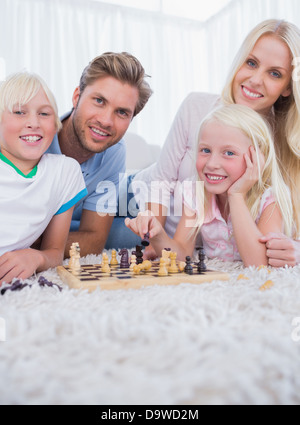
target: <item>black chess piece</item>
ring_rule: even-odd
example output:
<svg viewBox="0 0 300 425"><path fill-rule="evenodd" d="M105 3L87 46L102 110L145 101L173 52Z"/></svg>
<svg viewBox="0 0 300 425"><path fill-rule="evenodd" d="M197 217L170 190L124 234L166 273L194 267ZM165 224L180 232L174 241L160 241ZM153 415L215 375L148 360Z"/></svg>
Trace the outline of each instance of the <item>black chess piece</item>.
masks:
<svg viewBox="0 0 300 425"><path fill-rule="evenodd" d="M205 255L204 248L202 247L198 248L197 247L199 259L199 263L197 265L197 269L199 274L203 274L207 271L207 267L205 263L206 256Z"/></svg>
<svg viewBox="0 0 300 425"><path fill-rule="evenodd" d="M119 253L120 257L121 255L120 265L120 269L126 269L130 267L129 261L129 257L128 250L126 249L122 249Z"/></svg>
<svg viewBox="0 0 300 425"><path fill-rule="evenodd" d="M193 269L192 261L191 257L187 256L189 257L186 257L186 266L184 270L186 274L191 275L193 275L194 274Z"/></svg>
<svg viewBox="0 0 300 425"><path fill-rule="evenodd" d="M138 265L143 263L143 256L142 247L140 246L136 246L136 250L131 253L136 256L136 264Z"/></svg>
<svg viewBox="0 0 300 425"><path fill-rule="evenodd" d="M143 247L148 247L150 244L150 236L149 232L145 234L144 237L144 238L141 243Z"/></svg>

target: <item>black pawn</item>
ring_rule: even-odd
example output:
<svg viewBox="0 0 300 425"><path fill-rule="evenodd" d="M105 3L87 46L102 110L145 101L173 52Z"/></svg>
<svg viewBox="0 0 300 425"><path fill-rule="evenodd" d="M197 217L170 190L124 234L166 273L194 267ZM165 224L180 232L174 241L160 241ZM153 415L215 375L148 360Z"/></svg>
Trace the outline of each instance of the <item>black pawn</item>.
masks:
<svg viewBox="0 0 300 425"><path fill-rule="evenodd" d="M149 232L145 234L144 237L144 238L141 243L143 247L148 247L150 244L150 236Z"/></svg>
<svg viewBox="0 0 300 425"><path fill-rule="evenodd" d="M131 253L136 256L136 264L138 265L143 263L143 256L142 247L140 246L136 246L136 250Z"/></svg>
<svg viewBox="0 0 300 425"><path fill-rule="evenodd" d="M186 274L190 275L194 275L193 268L191 257L187 256L189 257L186 257L186 266L184 270Z"/></svg>
<svg viewBox="0 0 300 425"><path fill-rule="evenodd" d="M204 274L207 270L207 268L205 262L206 257L205 254L204 249L205 248L201 247L197 250L199 250L198 257L199 255L199 263L197 265L197 269L199 274Z"/></svg>

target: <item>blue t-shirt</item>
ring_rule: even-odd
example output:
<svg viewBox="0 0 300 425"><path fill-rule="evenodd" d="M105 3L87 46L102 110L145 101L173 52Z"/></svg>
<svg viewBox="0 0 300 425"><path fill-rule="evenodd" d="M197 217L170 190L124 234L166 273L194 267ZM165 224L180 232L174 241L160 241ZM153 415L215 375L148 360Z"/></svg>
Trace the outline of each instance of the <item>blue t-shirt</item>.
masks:
<svg viewBox="0 0 300 425"><path fill-rule="evenodd" d="M83 210L87 210L95 212L105 215L107 214L116 215L118 207L119 187L119 183L122 179L126 169L126 150L125 141L121 140L120 142L101 153L96 154L91 158L80 165L87 189L88 195L79 202L76 206L73 215L71 227L71 231L78 231ZM56 135L47 153L62 154L59 144L58 135ZM70 116L70 112L61 118L62 121Z"/></svg>

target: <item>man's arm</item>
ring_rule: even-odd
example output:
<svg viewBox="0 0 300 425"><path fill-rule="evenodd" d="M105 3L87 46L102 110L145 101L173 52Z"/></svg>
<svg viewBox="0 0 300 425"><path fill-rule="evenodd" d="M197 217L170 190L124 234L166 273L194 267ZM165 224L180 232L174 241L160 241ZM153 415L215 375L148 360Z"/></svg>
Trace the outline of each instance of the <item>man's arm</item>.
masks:
<svg viewBox="0 0 300 425"><path fill-rule="evenodd" d="M69 253L70 247L74 242L78 242L80 246L81 256L84 257L90 254L94 254L98 255L101 254L105 246L114 218L114 217L109 215L101 216L96 212L89 211L87 210L83 210L80 225L78 232L73 232L69 233L69 235L65 251L65 258L69 258Z"/></svg>

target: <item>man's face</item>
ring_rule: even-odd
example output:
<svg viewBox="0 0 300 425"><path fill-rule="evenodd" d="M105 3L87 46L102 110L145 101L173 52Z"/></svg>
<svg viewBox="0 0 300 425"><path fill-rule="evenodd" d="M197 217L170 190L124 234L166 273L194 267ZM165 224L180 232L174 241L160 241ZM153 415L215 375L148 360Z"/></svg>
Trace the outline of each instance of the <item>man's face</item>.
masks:
<svg viewBox="0 0 300 425"><path fill-rule="evenodd" d="M112 77L108 76L98 80L91 85L87 86L81 94L79 87L75 90L73 97L73 104L74 110L72 115L72 119L74 131L82 147L87 151L93 153L99 153L118 143L122 138L126 132L133 118L135 109L139 98L139 94L138 89L126 83L123 83Z"/></svg>

